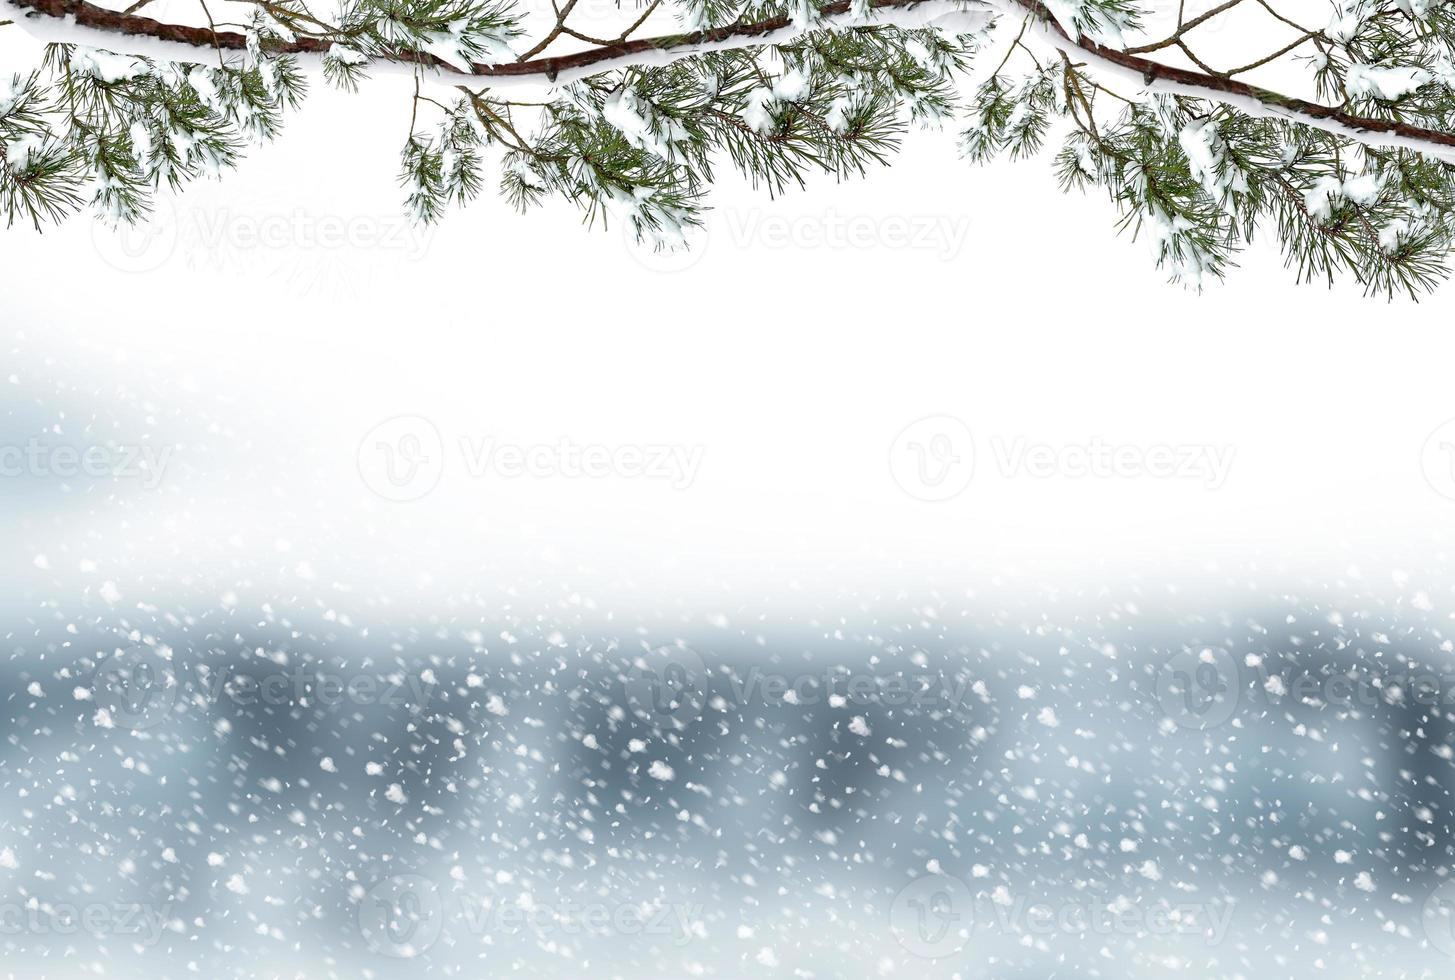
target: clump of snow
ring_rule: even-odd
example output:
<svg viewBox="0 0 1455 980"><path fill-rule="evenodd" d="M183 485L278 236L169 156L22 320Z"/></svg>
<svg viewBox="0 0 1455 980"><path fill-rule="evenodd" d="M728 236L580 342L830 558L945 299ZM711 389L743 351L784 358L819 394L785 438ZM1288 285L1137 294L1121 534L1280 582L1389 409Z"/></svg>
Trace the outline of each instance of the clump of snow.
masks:
<svg viewBox="0 0 1455 980"><path fill-rule="evenodd" d="M96 49L77 46L73 51L69 63L70 70L75 74L90 76L108 85L134 80L151 74L151 68L145 61Z"/></svg>
<svg viewBox="0 0 1455 980"><path fill-rule="evenodd" d="M1433 75L1423 68L1404 66L1381 67L1352 63L1348 69L1345 84L1351 95L1372 97L1390 101L1395 101L1417 90L1433 80Z"/></svg>

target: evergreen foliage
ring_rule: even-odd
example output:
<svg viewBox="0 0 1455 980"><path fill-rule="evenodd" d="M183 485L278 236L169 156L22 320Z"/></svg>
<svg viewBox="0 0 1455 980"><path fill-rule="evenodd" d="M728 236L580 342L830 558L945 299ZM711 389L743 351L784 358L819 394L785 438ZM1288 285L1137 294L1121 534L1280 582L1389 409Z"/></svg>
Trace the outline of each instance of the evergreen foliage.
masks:
<svg viewBox="0 0 1455 980"><path fill-rule="evenodd" d="M723 0L654 0L633 12L620 35L602 39L573 26L574 0L555 10L553 28L533 45L514 0L350 0L324 21L301 0L229 0L246 17L206 25L215 50L186 65L60 43L50 45L36 70L0 77L0 205L8 221L44 225L89 206L110 222L144 221L153 190L231 168L248 144L272 139L306 92L304 59L314 59L327 83L354 91L376 61L409 62L417 78L399 173L408 209L421 222L434 222L494 184L519 209L556 195L577 205L588 220L624 221L655 247L676 248L701 217L717 168L728 164L775 195L818 173L848 178L889 160L912 126L955 126L968 161L1038 156L1052 142L1056 175L1065 190L1097 187L1113 201L1121 228L1148 239L1171 278L1196 285L1222 275L1261 228L1272 233L1302 280L1350 275L1373 293L1418 295L1447 277L1455 219L1455 147L1419 135L1455 133L1455 0L1342 0L1322 27L1306 27L1262 0L1232 0L1147 42L1149 16L1131 0L1004 0L1005 14L971 35L894 25L884 13L906 2L819 7L810 0L733 4ZM674 16L685 30L798 27L783 43L694 52L691 34L655 38L652 47L683 53L667 63L632 63L629 43L653 17ZM1199 33L1255 2L1270 14L1267 50L1234 69L1213 69L1195 48ZM1103 69L1106 51L1154 65L1184 65L1178 94L1145 90ZM562 42L625 52L595 74L552 86L557 63L543 51ZM1305 79L1309 101L1237 85L1271 66L1291 67ZM542 66L541 97L519 100L479 66ZM1392 141L1375 124L1414 136ZM1321 125L1309 106L1341 125Z"/></svg>

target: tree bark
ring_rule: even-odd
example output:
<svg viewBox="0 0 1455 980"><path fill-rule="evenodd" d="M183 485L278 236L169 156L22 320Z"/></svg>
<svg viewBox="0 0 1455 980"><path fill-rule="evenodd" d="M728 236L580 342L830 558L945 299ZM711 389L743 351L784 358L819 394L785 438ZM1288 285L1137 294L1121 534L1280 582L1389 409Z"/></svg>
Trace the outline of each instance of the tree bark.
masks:
<svg viewBox="0 0 1455 980"><path fill-rule="evenodd" d="M452 75L473 78L510 78L533 77L555 80L566 75L577 77L618 67L684 57L700 51L780 42L784 37L802 34L786 15L753 22L740 23L712 29L615 42L569 54L495 64L474 63L466 70L424 53L393 60L427 64ZM68 19L81 28L206 48L246 50L246 36L237 32L163 23L151 18L109 10L87 0L3 0L15 7L62 21ZM978 13L953 0L876 0L874 25L924 26L947 17L971 18L981 26L990 16L982 4ZM330 48L330 41L301 37L294 42L270 45L269 50L281 54L322 55ZM820 7L827 28L848 27L851 0L835 0Z"/></svg>
<svg viewBox="0 0 1455 980"><path fill-rule="evenodd" d="M1455 133L1351 114L1348 110L1288 96L1228 77L1171 66L1099 44L1089 38L1068 36L1040 0L988 0L968 6L949 0L877 0L872 23L899 26L925 26L951 16L970 17L986 3L1010 14L1031 14L1033 31L1042 41L1066 53L1073 60L1136 82L1143 91L1163 91L1220 101L1255 116L1293 121L1372 145L1413 149L1455 163ZM484 79L544 79L557 82L627 65L664 63L703 50L781 42L800 33L785 15L764 20L701 31L616 42L573 53L498 64L472 64L467 71L427 54L398 59L426 64L455 76ZM245 49L246 38L240 33L164 23L149 18L112 11L85 0L4 0L10 4L38 15L117 35L147 38L202 48ZM850 0L834 0L821 8L827 28L843 28L859 22L849 19ZM273 48L282 53L323 55L330 43L309 37Z"/></svg>

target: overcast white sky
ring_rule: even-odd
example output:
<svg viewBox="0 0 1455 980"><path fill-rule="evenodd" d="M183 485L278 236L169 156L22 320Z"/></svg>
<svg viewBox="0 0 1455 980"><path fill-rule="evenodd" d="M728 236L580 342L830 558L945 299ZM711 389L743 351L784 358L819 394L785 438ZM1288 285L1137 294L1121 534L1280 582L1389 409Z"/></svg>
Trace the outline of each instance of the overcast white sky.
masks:
<svg viewBox="0 0 1455 980"><path fill-rule="evenodd" d="M870 580L895 567L909 580L928 568L976 570L1253 560L1340 569L1434 559L1455 509L1429 482L1455 492L1441 436L1425 441L1454 412L1452 287L1418 305L1363 298L1355 287L1297 286L1276 255L1262 251L1202 296L1166 284L1142 244L1115 236L1109 203L1058 192L1047 159L975 169L957 158L952 133L913 133L896 165L840 187L827 180L775 202L723 170L705 243L692 258L644 255L559 204L521 218L493 194L428 232L404 225L395 171L410 112L402 78L378 78L353 97L318 88L276 141L219 182L194 185L165 207L155 235L122 242L84 217L39 235L17 228L0 237L10 443L48 426L79 445L101 438L176 447L158 491L132 485L49 497L47 508L4 518L18 545L4 560L39 587L104 552L113 567L87 573L122 592L253 565L345 584L372 575L441 590L469 571L530 568L546 576L685 588L809 577ZM514 446L667 447L697 460L690 484L627 472L594 479L472 471L470 455L490 439ZM361 444L378 422L418 415L439 435L444 462L438 486L418 501L383 501L360 472ZM964 443L934 442L941 430L900 431L927 415L961 419L975 459L973 477L953 499L929 503L902 489L894 467L965 459ZM1081 475L1078 467L1097 446L1122 447L1122 475ZM1183 474L1157 477L1166 446ZM5 64L35 55L7 41ZM1208 480L1199 458L1230 460Z"/></svg>

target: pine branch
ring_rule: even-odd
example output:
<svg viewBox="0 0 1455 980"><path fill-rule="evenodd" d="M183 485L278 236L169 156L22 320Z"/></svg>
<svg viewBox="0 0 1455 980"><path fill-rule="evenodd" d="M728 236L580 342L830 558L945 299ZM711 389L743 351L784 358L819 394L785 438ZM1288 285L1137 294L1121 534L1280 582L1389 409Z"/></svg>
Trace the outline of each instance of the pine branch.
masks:
<svg viewBox="0 0 1455 980"><path fill-rule="evenodd" d="M1092 65L1138 82L1147 90L1219 99L1254 114L1296 119L1308 125L1376 146L1396 146L1455 157L1455 133L1352 113L1346 109L1296 98L1215 73L1193 71L1157 62L1135 53L1161 49L1171 41L1120 51L1083 35L1072 39L1040 0L975 0L1011 12L1029 12L1035 17L1038 36L1061 51L1089 58ZM430 54L400 52L393 60L422 63L447 74L483 78L543 78L553 81L579 77L589 72L640 64L659 64L663 55L685 56L726 43L775 43L794 28L790 16L782 15L718 28L647 38L616 41L571 54L492 63L472 63L467 71ZM79 27L200 47L245 50L248 39L240 33L165 23L150 18L109 10L86 0L5 0L11 5L53 18L72 18ZM879 24L910 27L924 22L923 12L914 21L896 20L893 14L927 6L942 8L944 13L963 12L965 5L934 0L878 0L872 6ZM323 56L334 42L314 37L300 37L273 47L274 53ZM821 16L831 22L850 13L854 0L834 0L819 7ZM1173 37L1180 37L1233 5L1227 2L1182 26ZM531 49L536 54L562 33L554 28L548 38Z"/></svg>
<svg viewBox="0 0 1455 980"><path fill-rule="evenodd" d="M568 55L538 57L489 63L475 62L465 69L425 52L393 52L381 59L426 65L448 76L562 82L617 68L653 65L711 50L726 50L790 40L809 29L783 14L706 29L637 39L621 39ZM232 52L247 49L247 36L233 31L214 32L207 28L164 23L150 18L113 11L85 0L3 0L11 5L55 20L49 27L36 26L36 33L49 42L81 41L65 29L72 25L94 31L203 48L219 47ZM963 31L987 24L990 16L979 0L873 0L875 26L916 28L942 19ZM269 45L272 54L324 57L334 42L328 38L300 36L291 41ZM822 27L848 26L862 20L854 16L855 0L833 0L818 7ZM101 37L90 37L92 43L101 43Z"/></svg>
<svg viewBox="0 0 1455 980"><path fill-rule="evenodd" d="M112 221L136 221L148 209L150 188L231 167L246 142L271 138L305 91L299 58L320 59L326 80L352 90L373 63L404 63L415 79L400 174L414 218L430 223L479 196L485 152L500 150L503 194L521 208L554 194L579 206L587 222L622 220L657 247L676 247L698 222L718 155L776 195L819 171L843 180L889 160L910 127L967 118L962 146L972 160L1035 155L1058 130L1066 133L1055 164L1064 188L1102 187L1120 212L1118 227L1147 239L1174 279L1197 284L1223 275L1260 226L1271 225L1301 279L1349 274L1372 292L1417 294L1446 277L1455 231L1455 8L1445 1L1415 14L1396 0L1344 0L1328 27L1313 31L1280 14L1269 0L1249 0L1292 32L1240 66L1221 71L1197 51L1203 31L1246 1L1226 0L1160 39L1129 46L1124 38L1144 32L1135 0L833 0L818 7L808 0L652 0L615 39L594 38L570 26L577 0L558 5L549 32L527 43L514 0L348 0L328 24L297 0L245 0L248 22L205 26L172 25L78 0L9 0L39 13L26 21L57 33L107 31L184 53L171 61L52 44L41 72L0 82L0 200L8 220L55 221L90 201ZM993 8L1013 12L1019 30L966 106L960 94L972 57L994 28ZM1308 87L1320 101L1286 96L1242 78L1306 51ZM673 35L633 37L669 1L698 28ZM436 74L458 81L453 102L423 87ZM504 97L513 84L534 84L546 94L524 102ZM1196 68L1176 67L1145 56L1180 51ZM568 55L546 53L563 38L591 45ZM218 68L196 65L187 50L216 54Z"/></svg>
<svg viewBox="0 0 1455 980"><path fill-rule="evenodd" d="M1217 74L1193 71L1157 62L1130 52L1161 48L1160 44L1125 50L1108 47L1084 35L1074 39L1058 24L1041 0L987 0L1002 9L1028 11L1036 17L1037 35L1063 53L1088 57L1089 64L1116 77L1127 79L1146 91L1216 99L1255 116L1294 120L1309 126L1375 146L1400 147L1455 158L1455 133L1423 127L1392 119L1379 119L1352 113L1343 107L1329 106L1293 97L1228 77L1236 72ZM1178 35L1210 19L1206 16L1184 24ZM1232 4L1224 4L1208 14L1224 12Z"/></svg>

